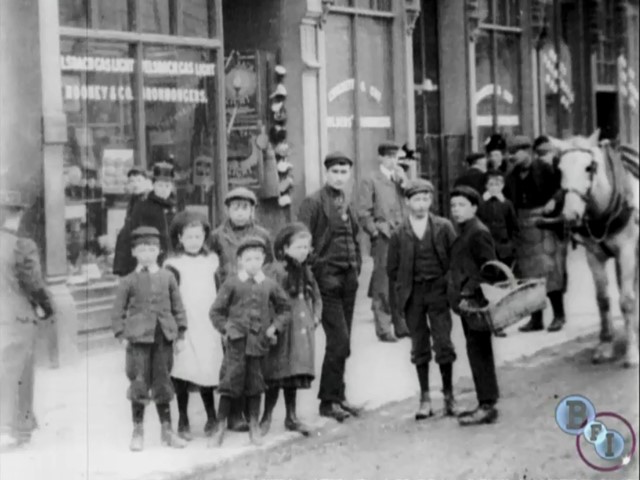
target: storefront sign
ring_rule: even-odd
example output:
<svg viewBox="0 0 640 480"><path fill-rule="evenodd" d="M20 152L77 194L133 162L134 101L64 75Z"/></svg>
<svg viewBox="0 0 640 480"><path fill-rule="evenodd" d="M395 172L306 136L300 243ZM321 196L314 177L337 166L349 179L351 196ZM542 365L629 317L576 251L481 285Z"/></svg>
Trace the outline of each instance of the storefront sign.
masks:
<svg viewBox="0 0 640 480"><path fill-rule="evenodd" d="M61 71L92 72L127 74L134 73L135 67L135 59L130 58L112 57L97 57L66 55L61 55ZM142 70L144 75L173 76L186 76L209 77L215 76L215 63L192 62L159 60L142 60Z"/></svg>
<svg viewBox="0 0 640 480"><path fill-rule="evenodd" d="M355 78L350 78L339 83L332 88L328 93L328 101L332 102L337 98L344 94L355 90ZM382 99L382 92L376 86L369 86L362 80L359 85L360 91L369 95L369 97L378 103L380 103Z"/></svg>
<svg viewBox="0 0 640 480"><path fill-rule="evenodd" d="M511 127L520 125L520 119L518 115L497 115L497 125L506 127L511 126ZM489 115L478 115L476 120L477 126L482 127L493 127L493 116Z"/></svg>
<svg viewBox="0 0 640 480"><path fill-rule="evenodd" d="M130 86L98 85L87 84L79 85L74 85L66 84L63 89L63 97L65 101L72 101L85 100L96 101L129 102L134 100L133 92ZM205 90L201 89L189 89L145 87L143 91L145 101L152 102L203 104L208 103L208 98Z"/></svg>
<svg viewBox="0 0 640 480"><path fill-rule="evenodd" d="M483 100L491 95L495 95L507 102L507 103L512 104L514 100L513 94L508 90L499 85L487 84L481 88L476 92L475 99L476 104L478 104Z"/></svg>
<svg viewBox="0 0 640 480"><path fill-rule="evenodd" d="M390 129L392 125L390 116L363 116L359 118L359 128L369 128ZM342 128L349 129L353 128L354 115L349 116L331 116L327 117L327 128Z"/></svg>

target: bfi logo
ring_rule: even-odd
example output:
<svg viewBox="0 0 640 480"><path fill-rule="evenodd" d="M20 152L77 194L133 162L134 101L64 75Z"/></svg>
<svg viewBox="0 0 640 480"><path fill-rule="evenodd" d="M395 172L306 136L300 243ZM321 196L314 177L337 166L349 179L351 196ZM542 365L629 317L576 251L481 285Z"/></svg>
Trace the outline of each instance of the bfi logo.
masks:
<svg viewBox="0 0 640 480"><path fill-rule="evenodd" d="M571 395L562 399L556 407L555 417L558 427L567 434L576 437L576 447L579 457L590 467L601 472L610 472L618 470L629 464L636 449L636 435L629 421L617 413L611 412L597 412L593 403L586 397L579 395ZM606 462L604 466L595 464L585 456L581 444L582 439L593 447L598 457ZM605 417L623 425L626 436L616 429L608 429L604 421Z"/></svg>

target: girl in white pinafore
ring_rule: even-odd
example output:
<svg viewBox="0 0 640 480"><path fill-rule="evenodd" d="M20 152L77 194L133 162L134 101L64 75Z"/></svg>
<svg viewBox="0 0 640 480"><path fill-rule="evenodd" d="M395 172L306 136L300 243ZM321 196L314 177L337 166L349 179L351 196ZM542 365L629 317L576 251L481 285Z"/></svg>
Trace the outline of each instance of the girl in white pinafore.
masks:
<svg viewBox="0 0 640 480"><path fill-rule="evenodd" d="M210 227L205 217L192 212L182 212L173 219L170 233L175 255L165 261L164 267L173 272L178 282L187 318L187 328L181 345L177 343L171 375L176 393L179 413L178 434L187 441L192 439L188 415L187 411L190 391L199 390L206 410L207 420L204 430L207 437L213 433L216 423L216 417L213 393L218 384L220 370L223 358L222 342L220 335L213 327L209 319L209 310L216 297L216 289L214 276L219 264L218 256L207 251L205 242L210 232Z"/></svg>

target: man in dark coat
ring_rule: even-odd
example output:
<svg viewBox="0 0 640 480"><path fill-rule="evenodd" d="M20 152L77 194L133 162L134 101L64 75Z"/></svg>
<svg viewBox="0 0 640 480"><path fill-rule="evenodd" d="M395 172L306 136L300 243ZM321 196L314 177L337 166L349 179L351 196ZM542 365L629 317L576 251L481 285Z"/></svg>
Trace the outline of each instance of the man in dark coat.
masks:
<svg viewBox="0 0 640 480"><path fill-rule="evenodd" d="M344 191L352 172L353 161L342 153L337 152L328 155L325 160L327 183L323 188L304 199L299 209L298 220L307 225L313 237L313 248L312 269L319 286L323 302L322 323L326 337L326 347L321 376L319 394L321 415L333 418L340 422L352 415L357 416L361 410L346 402L344 377L346 361L350 354L350 337L361 263L361 253L357 237L359 230L357 221Z"/></svg>
<svg viewBox="0 0 640 480"><path fill-rule="evenodd" d="M490 170L499 170L506 174L510 169L509 164L506 158L507 144L503 136L499 134L494 134L485 140L485 151L488 161L487 168Z"/></svg>
<svg viewBox="0 0 640 480"><path fill-rule="evenodd" d="M547 279L547 293L553 310L554 318L547 330L558 331L563 327L565 320L563 297L566 286L566 264L567 246L562 236L562 231L556 231L540 228L540 220L546 215L554 216L560 209L562 198L560 176L553 166L540 159L533 159L531 150L532 144L528 137L518 136L510 140L510 151L515 157L515 166L506 179L505 196L511 200L518 216L520 233L516 245L516 271L522 278L541 277ZM521 332L543 330L543 311L533 313L530 322L521 327Z"/></svg>
<svg viewBox="0 0 640 480"><path fill-rule="evenodd" d="M473 410L461 413L458 418L462 426L492 423L496 421L498 414L495 406L499 397L499 392L492 345L492 333L488 331L481 331L470 328L469 321L461 307L467 304L471 306L479 306L486 303L480 288L482 277L481 269L484 264L496 258L493 241L489 231L476 216L480 198L476 191L470 187L462 186L453 190L451 194L451 215L456 224L459 234L452 246L450 254L449 296L451 308L461 316L462 325L466 340L466 347L479 406Z"/></svg>
<svg viewBox="0 0 640 480"><path fill-rule="evenodd" d="M454 415L454 401L452 379L452 367L456 357L455 349L451 340L452 321L448 302L446 278L450 263L449 252L456 235L453 226L447 219L431 214L429 210L433 200L434 188L430 181L418 179L410 183L405 193L410 213L408 219L391 235L387 266L390 288L394 288L399 307L404 312L412 340L411 361L415 364L421 391L419 408L415 416L417 421L432 416L429 382L429 363L432 357L431 342L435 353L435 361L440 367L446 415Z"/></svg>
<svg viewBox="0 0 640 480"><path fill-rule="evenodd" d="M20 412L32 412L32 390L21 388L21 383L32 373L36 334L36 324L38 317L49 318L53 313L52 301L43 278L37 246L32 240L18 237L17 230L20 224L20 217L25 206L21 192L8 189L9 185L3 179L0 189L0 258L0 304L3 308L0 323L0 450L8 449L29 441L34 424L32 418L21 418ZM35 309L41 310L39 315Z"/></svg>
<svg viewBox="0 0 640 480"><path fill-rule="evenodd" d="M465 185L475 189L481 195L484 193L486 184L487 160L486 156L481 153L473 153L467 156L466 160L469 166L469 167L454 183L454 187Z"/></svg>
<svg viewBox="0 0 640 480"><path fill-rule="evenodd" d="M372 306L377 337L384 342L394 342L398 340L392 329L392 324L398 337L408 335L402 315L395 304L393 296L394 289L390 289L386 270L388 243L392 233L402 223L405 212L405 202L403 196L403 185L407 179L403 169L398 166L398 155L400 148L397 144L386 142L378 147L379 168L373 172L360 183L358 191L358 217L365 232L371 237L371 253L374 264L369 290L369 294L372 299Z"/></svg>
<svg viewBox="0 0 640 480"><path fill-rule="evenodd" d="M169 227L175 214L175 206L171 196L174 186L174 166L167 162L157 162L153 168L153 189L144 199L137 201L131 210L129 220L121 232L122 236L120 249L116 248L116 254L114 260L114 272L121 276L125 276L134 271L136 267L136 262L130 252L132 243L131 232L141 226L155 227L160 233L160 241L161 253L158 261L161 266L171 249L171 245Z"/></svg>

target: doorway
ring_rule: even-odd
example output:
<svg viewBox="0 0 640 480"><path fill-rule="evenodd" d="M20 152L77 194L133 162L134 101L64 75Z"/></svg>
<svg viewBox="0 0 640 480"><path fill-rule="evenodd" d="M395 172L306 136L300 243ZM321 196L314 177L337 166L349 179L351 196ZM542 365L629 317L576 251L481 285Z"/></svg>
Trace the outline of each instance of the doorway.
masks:
<svg viewBox="0 0 640 480"><path fill-rule="evenodd" d="M600 138L603 140L605 139L613 141L618 139L619 131L618 100L618 94L615 92L608 92L598 91L596 94L596 122L597 126L600 130L601 134Z"/></svg>

